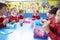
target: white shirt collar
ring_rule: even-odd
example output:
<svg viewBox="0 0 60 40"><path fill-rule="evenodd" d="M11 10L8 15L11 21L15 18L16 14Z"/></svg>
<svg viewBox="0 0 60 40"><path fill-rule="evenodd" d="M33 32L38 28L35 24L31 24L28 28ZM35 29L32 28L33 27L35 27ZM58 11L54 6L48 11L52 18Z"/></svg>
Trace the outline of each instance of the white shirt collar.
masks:
<svg viewBox="0 0 60 40"><path fill-rule="evenodd" d="M6 17L4 14L3 17Z"/></svg>
<svg viewBox="0 0 60 40"><path fill-rule="evenodd" d="M12 14L11 14L13 16L17 16Z"/></svg>

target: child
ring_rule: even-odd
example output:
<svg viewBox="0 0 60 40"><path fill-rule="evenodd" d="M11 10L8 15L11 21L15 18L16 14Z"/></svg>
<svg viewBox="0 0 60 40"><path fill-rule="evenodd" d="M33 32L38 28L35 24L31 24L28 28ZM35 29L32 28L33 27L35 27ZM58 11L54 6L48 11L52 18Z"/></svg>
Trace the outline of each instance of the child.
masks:
<svg viewBox="0 0 60 40"><path fill-rule="evenodd" d="M52 8L51 10L49 10L47 14L48 18L47 17L46 21L50 20L52 23L55 18L56 14L56 13L58 9L58 7L56 7ZM40 20L41 24L43 25L45 21Z"/></svg>
<svg viewBox="0 0 60 40"><path fill-rule="evenodd" d="M53 5L49 7L48 10L48 11L55 7L54 5Z"/></svg>
<svg viewBox="0 0 60 40"><path fill-rule="evenodd" d="M17 11L16 13L16 9L17 8L13 7L10 12L11 13L10 18L10 22L18 22L18 20L16 15Z"/></svg>
<svg viewBox="0 0 60 40"><path fill-rule="evenodd" d="M54 21L56 14L56 13L58 9L58 7L55 7L50 10L49 11L47 14L48 18L45 20L50 20L52 22L53 19Z"/></svg>
<svg viewBox="0 0 60 40"><path fill-rule="evenodd" d="M24 14L24 10L20 10L19 9L18 20L23 19L24 19L23 12Z"/></svg>
<svg viewBox="0 0 60 40"><path fill-rule="evenodd" d="M7 22L8 24L8 18L7 18L2 15L5 15L7 11L7 9L8 9L6 4L2 3L0 3L0 29L7 27L5 26Z"/></svg>
<svg viewBox="0 0 60 40"><path fill-rule="evenodd" d="M60 40L60 9L58 9L57 14L56 14L54 22L49 23L51 22L50 21L46 21L43 26L44 28L44 30L52 40Z"/></svg>
<svg viewBox="0 0 60 40"><path fill-rule="evenodd" d="M38 10L34 10L33 13L34 11L32 18L32 20L36 19L40 19L39 12Z"/></svg>

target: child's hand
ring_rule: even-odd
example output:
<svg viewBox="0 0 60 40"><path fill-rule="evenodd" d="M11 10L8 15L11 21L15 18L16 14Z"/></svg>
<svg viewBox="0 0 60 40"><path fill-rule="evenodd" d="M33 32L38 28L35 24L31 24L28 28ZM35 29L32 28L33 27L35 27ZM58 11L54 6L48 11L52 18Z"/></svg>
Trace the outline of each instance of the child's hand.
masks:
<svg viewBox="0 0 60 40"><path fill-rule="evenodd" d="M40 18L40 22L43 26L44 23Z"/></svg>
<svg viewBox="0 0 60 40"><path fill-rule="evenodd" d="M3 22L4 25L6 25L9 21L10 20L6 18Z"/></svg>
<svg viewBox="0 0 60 40"><path fill-rule="evenodd" d="M49 27L50 21L46 21L43 25L43 30L47 33L51 32L50 31Z"/></svg>
<svg viewBox="0 0 60 40"><path fill-rule="evenodd" d="M14 19L12 22L16 22Z"/></svg>

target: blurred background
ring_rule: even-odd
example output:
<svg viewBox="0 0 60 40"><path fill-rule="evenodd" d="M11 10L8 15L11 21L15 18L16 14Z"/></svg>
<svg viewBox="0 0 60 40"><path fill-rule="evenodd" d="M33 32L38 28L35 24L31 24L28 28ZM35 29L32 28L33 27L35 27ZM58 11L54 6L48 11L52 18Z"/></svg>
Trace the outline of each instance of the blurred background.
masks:
<svg viewBox="0 0 60 40"><path fill-rule="evenodd" d="M42 18L42 20L47 18L47 15L46 15L51 6L56 6L60 8L60 0L0 0L0 2L5 3L8 5L8 12L6 13L7 18L10 15L8 15L11 10L11 8L16 7L17 15L20 9L23 9L25 13L23 14L24 18L28 18L29 21L32 17L33 10L39 10L40 13L39 16ZM8 25L8 27L12 27L8 29L4 29L2 31L0 30L0 40L20 40L21 37L22 37L22 40L26 40L24 39L25 37L27 38L28 37L29 38L29 36L31 36L32 35L33 36L33 33L32 32L30 33L30 31L32 31L32 29L29 29L26 27L26 28L24 27L24 28L21 28L20 25L18 24L19 26L17 26L18 28L17 29L14 29L16 25L15 24L7 24ZM34 38L34 40L48 40L48 36L46 35L47 37L44 37L44 38L38 38L38 39ZM39 27L40 26L40 21L38 19L37 22L34 23L37 23ZM25 23L24 26L28 26ZM7 35L1 35L4 34L4 33L7 34ZM8 33L13 33L8 35ZM31 38L30 39L27 39L27 40L31 40ZM26 34L27 31L28 35ZM44 33L41 33L40 35ZM26 35L28 36L26 37ZM22 30L22 31L19 30ZM32 26L34 26L32 25ZM28 29L26 30L26 29ZM13 32L13 31L15 31ZM24 31L22 32L22 31ZM20 37L20 36L22 36ZM9 39L9 38L11 38ZM15 38L17 38L15 39ZM31 25L30 26L31 26ZM24 28L25 28L25 29ZM39 31L39 30L38 30ZM22 34L22 35L21 34ZM24 35L23 34L24 34ZM45 34L44 34L45 35ZM23 36L22 35L23 35ZM24 37L24 38L23 37ZM50 40L50 39L49 39Z"/></svg>
<svg viewBox="0 0 60 40"><path fill-rule="evenodd" d="M46 13L49 8L49 7L53 5L54 6L58 6L59 8L60 6L59 6L60 2L59 0L0 0L0 2L6 3L8 6L8 13L10 11L11 7L14 7L15 6L18 13L19 9L21 9L25 10L26 13L32 13L32 11L37 9L37 11L38 9L40 13Z"/></svg>

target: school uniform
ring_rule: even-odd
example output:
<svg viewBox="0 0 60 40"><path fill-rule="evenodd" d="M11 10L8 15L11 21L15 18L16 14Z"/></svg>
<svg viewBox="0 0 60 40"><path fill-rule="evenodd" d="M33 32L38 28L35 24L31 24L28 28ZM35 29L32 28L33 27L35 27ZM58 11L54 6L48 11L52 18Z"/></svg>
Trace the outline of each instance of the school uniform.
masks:
<svg viewBox="0 0 60 40"><path fill-rule="evenodd" d="M32 18L33 19L40 19L40 16L39 15L35 16L37 15L33 15Z"/></svg>
<svg viewBox="0 0 60 40"><path fill-rule="evenodd" d="M55 23L55 19L54 21L53 19L49 26L50 30L51 30L48 34L51 39L54 40L60 40L60 23Z"/></svg>
<svg viewBox="0 0 60 40"><path fill-rule="evenodd" d="M24 19L24 16L20 14L18 16L18 20L23 19Z"/></svg>
<svg viewBox="0 0 60 40"><path fill-rule="evenodd" d="M3 22L6 18L7 17L0 16L0 29L1 29L6 27L7 26L3 24Z"/></svg>
<svg viewBox="0 0 60 40"><path fill-rule="evenodd" d="M10 15L10 21L11 23L14 19L16 23L17 21L18 23L18 19L16 15Z"/></svg>

